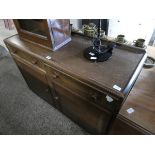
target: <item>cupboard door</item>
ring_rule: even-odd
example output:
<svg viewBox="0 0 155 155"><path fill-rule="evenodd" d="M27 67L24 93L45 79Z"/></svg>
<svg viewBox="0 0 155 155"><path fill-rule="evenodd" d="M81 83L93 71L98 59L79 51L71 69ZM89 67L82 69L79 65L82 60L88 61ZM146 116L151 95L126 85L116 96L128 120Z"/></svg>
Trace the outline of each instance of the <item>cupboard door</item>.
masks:
<svg viewBox="0 0 155 155"><path fill-rule="evenodd" d="M49 103L52 104L53 104L53 99L51 93L51 92L47 83L46 76L45 77L45 72L44 72L38 68L32 65L28 62L21 58L14 55L12 55L22 74L24 78L30 89L34 92L39 96Z"/></svg>
<svg viewBox="0 0 155 155"><path fill-rule="evenodd" d="M81 98L76 94L69 89L53 81L53 86L55 90L57 100L58 100L61 107L62 112L65 114L80 125L88 131L95 134L102 134L106 133L106 130L110 120L110 114L102 111Z"/></svg>

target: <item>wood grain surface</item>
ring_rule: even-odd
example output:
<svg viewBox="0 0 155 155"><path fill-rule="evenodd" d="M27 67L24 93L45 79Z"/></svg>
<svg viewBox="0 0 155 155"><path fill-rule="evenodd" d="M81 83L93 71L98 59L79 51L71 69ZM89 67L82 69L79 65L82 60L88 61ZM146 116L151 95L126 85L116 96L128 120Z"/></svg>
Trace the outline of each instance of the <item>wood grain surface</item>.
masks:
<svg viewBox="0 0 155 155"><path fill-rule="evenodd" d="M5 40L5 42L22 73L30 88L40 96L46 99L46 97L51 95L52 100L49 97L49 103L54 99L54 104L57 108L91 133L96 134L106 134L111 124L116 117L122 105L127 97L139 74L146 56L146 51L142 49L129 47L122 45L117 45L113 52L112 58L105 62L99 63L93 63L87 60L83 56L83 51L91 45L91 39L77 35L72 35L72 41L58 50L54 52L35 43L28 42L19 38L19 36L15 35ZM121 91L117 90L112 87L115 85L122 87ZM112 98L111 103L106 97ZM50 61L45 57L51 56ZM109 44L105 40L104 44ZM38 87L36 87L36 80L37 82ZM50 87L50 90L47 88Z"/></svg>
<svg viewBox="0 0 155 155"><path fill-rule="evenodd" d="M114 124L114 128L112 132L114 134L155 134L155 67L149 69L143 68L138 79L135 84L126 101L123 105L120 111ZM148 55L154 57L155 59L155 47L148 47L147 50ZM130 108L134 108L134 112L130 114L126 110Z"/></svg>

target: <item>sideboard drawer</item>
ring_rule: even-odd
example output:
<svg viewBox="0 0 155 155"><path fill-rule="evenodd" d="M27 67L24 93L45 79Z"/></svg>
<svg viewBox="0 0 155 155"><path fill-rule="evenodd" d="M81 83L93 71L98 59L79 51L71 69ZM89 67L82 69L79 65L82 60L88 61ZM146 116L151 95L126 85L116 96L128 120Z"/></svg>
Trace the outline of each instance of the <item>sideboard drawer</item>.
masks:
<svg viewBox="0 0 155 155"><path fill-rule="evenodd" d="M103 109L106 110L110 111L114 111L116 107L118 104L118 99L104 92L102 92L84 83L77 79L76 79L65 73L56 69L56 68L49 66L45 64L45 69L47 73L50 82L59 84L63 86L77 94L80 98L87 100L87 101L97 105L98 107Z"/></svg>
<svg viewBox="0 0 155 155"><path fill-rule="evenodd" d="M33 76L44 83L48 84L47 83L46 76L46 72L35 65L33 65L25 60L14 54L12 54L12 56L16 63L21 69L22 66L22 69L29 73L29 74Z"/></svg>
<svg viewBox="0 0 155 155"><path fill-rule="evenodd" d="M37 66L42 69L43 69L43 63L39 60L33 56L27 53L26 52L16 48L7 44L7 46L11 54L12 56L12 54L22 58L32 64Z"/></svg>

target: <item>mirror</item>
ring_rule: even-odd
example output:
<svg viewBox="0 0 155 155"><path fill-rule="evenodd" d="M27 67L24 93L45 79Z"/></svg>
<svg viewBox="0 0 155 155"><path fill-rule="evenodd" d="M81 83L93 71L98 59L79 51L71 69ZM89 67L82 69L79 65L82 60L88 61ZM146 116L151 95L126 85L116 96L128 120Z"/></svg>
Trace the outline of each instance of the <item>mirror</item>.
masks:
<svg viewBox="0 0 155 155"><path fill-rule="evenodd" d="M44 24L42 19L27 19L29 20L25 19L21 19L17 21L19 22L21 28L26 31L31 32L35 34L36 34L46 37L46 34L44 28Z"/></svg>
<svg viewBox="0 0 155 155"><path fill-rule="evenodd" d="M135 40L142 39L146 40L145 41L145 45L148 45L151 41L152 36L155 28L155 20L151 19L102 19L102 24L101 26L102 36L100 37L112 40L117 41L117 36L119 35L123 35L124 37L124 41L123 43L127 44L134 45ZM93 37L95 37L96 29L95 29L98 23L98 19L70 19L70 22L72 26L72 31L78 33L88 36Z"/></svg>

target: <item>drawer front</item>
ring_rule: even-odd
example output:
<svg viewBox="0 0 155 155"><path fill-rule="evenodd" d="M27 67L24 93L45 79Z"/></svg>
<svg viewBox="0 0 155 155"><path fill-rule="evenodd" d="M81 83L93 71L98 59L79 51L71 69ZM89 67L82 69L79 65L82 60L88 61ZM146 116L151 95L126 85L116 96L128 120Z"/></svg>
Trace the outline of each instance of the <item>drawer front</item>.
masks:
<svg viewBox="0 0 155 155"><path fill-rule="evenodd" d="M46 84L48 84L46 77L46 72L41 69L37 66L32 64L16 55L12 54L12 56L16 63L19 67L20 68L21 68L34 77L39 80Z"/></svg>
<svg viewBox="0 0 155 155"><path fill-rule="evenodd" d="M61 111L69 117L74 121L78 123L78 124L82 126L88 131L95 134L105 134L107 130L108 124L110 123L111 115L110 113L103 112L103 111L90 104L86 101L78 97L78 96L68 89L60 85L55 83L54 85L55 91L57 96L56 97L61 107Z"/></svg>
<svg viewBox="0 0 155 155"><path fill-rule="evenodd" d="M118 100L112 96L105 93L99 91L76 79L70 76L69 75L62 72L53 67L46 65L45 66L45 70L47 71L48 79L50 78L52 84L53 83L57 83L68 89L72 91L78 95L82 98L94 104L95 104L101 108L105 110L105 109L109 111L114 111L115 109L118 105Z"/></svg>
<svg viewBox="0 0 155 155"><path fill-rule="evenodd" d="M37 66L42 69L45 69L43 67L43 63L39 60L33 56L25 52L14 47L7 44L7 46L11 54L12 56L12 54L22 58L32 64Z"/></svg>

